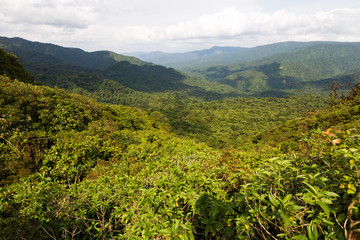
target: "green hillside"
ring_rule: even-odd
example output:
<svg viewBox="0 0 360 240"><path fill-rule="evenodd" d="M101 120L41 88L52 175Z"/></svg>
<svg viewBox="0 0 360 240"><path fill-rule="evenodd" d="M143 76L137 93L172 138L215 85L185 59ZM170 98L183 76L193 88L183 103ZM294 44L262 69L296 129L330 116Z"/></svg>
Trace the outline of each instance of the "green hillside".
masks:
<svg viewBox="0 0 360 240"><path fill-rule="evenodd" d="M338 80L345 83L359 81L356 77L349 77L349 74L357 74L360 67L360 43L342 43L322 42L316 43L309 44L309 46L298 44L281 54L270 55L266 57L253 61L238 63L233 62L232 64L202 68L193 70L194 74L201 75L210 81L226 84L237 90L257 96L267 96L270 90L271 96L282 96L288 94L295 94L307 92L322 94L331 79ZM266 52L266 49L270 50L272 45L257 48L257 50L262 49Z"/></svg>
<svg viewBox="0 0 360 240"><path fill-rule="evenodd" d="M309 113L307 116L286 121L284 123L277 127L259 134L250 140L257 143L261 143L273 146L285 146L286 151L288 151L287 147L295 146L299 148L298 144L294 144L304 137L304 133L307 133L314 129L319 129L324 130L333 128L341 132L350 129L357 129L360 123L359 100L360 85L359 83L351 87L351 91L348 97L341 97L335 90L332 95L333 97L332 105L318 113Z"/></svg>
<svg viewBox="0 0 360 240"><path fill-rule="evenodd" d="M236 56L247 50L246 48L238 47L223 47L215 46L209 49L195 51L183 53L170 53L160 52L140 53L128 53L129 55L137 57L145 61L153 62L153 63L184 70L190 68L213 64L227 63L231 61Z"/></svg>
<svg viewBox="0 0 360 240"><path fill-rule="evenodd" d="M223 65L196 69L196 64L192 64L193 68L190 76L173 69L147 63L135 58L124 56L110 52L96 52L90 53L77 49L60 47L55 45L32 42L18 38L0 38L0 45L9 51L18 55L20 62L24 63L25 68L40 82L51 87L57 86L61 88L83 93L87 92L92 96L97 95L99 101L126 104L132 102L136 107L143 104L126 100L123 96L130 92L134 93L139 100L148 93L158 93L162 94L167 91L175 91L185 95L206 100L222 99L228 97L278 97L314 93L324 95L328 93L326 87L330 79L336 78L343 79L341 75L357 71L360 67L359 43L313 42L304 43L298 42L289 42L273 44L252 48L216 47L206 50L182 54L168 55L170 61L181 58L189 63L193 60L199 63L210 60L204 65L215 64L217 58ZM114 92L104 86L110 79L117 83L116 89L123 89L118 96L114 96ZM107 98L102 100L98 92ZM110 99L117 99L115 102Z"/></svg>
<svg viewBox="0 0 360 240"><path fill-rule="evenodd" d="M16 79L20 79L25 82L31 83L35 83L35 81L34 77L29 74L22 66L22 65L17 62L17 57L4 51L4 50L0 48L0 75L4 75L4 74L11 78Z"/></svg>
<svg viewBox="0 0 360 240"><path fill-rule="evenodd" d="M297 78L303 81L313 81L331 77L342 74L355 69L359 69L360 63L360 43L324 43L311 46L304 49L298 50L291 53L274 56L268 61L281 63L282 68L281 75L285 77L286 76Z"/></svg>
<svg viewBox="0 0 360 240"><path fill-rule="evenodd" d="M74 48L67 48L52 44L33 42L19 38L12 38L0 37L0 46L5 50L18 56L23 64L27 67L27 64L50 64L69 65L73 65L91 69L104 69L122 61L127 61L133 64L140 65L148 64L136 58L125 56L109 51L86 52L80 49Z"/></svg>
<svg viewBox="0 0 360 240"><path fill-rule="evenodd" d="M164 67L157 65L140 66L132 64L128 62L123 61L116 64L104 70L102 74L99 74L100 77L111 79L121 84L134 90L146 92L159 92L169 90L182 90L190 87L185 84L181 82L186 78L185 74L180 73L174 69Z"/></svg>
<svg viewBox="0 0 360 240"><path fill-rule="evenodd" d="M138 107L149 112L158 112L162 114L175 133L184 137L204 142L213 147L220 148L233 145L237 141L244 137L270 128L279 125L283 121L300 116L310 109L321 109L326 103L326 98L309 96L305 93L297 97L281 98L274 100L265 99L242 98L246 97L252 97L255 91L260 91L263 97L292 95L292 93L272 91L272 87L277 88L276 83L267 88L267 80L264 75L273 72L272 66L259 68L262 72L258 81L254 81L256 73L239 76L231 75L228 80L221 83L211 82L201 78L190 77L173 69L155 65L136 65L125 61L119 62L103 70L87 69L79 66L64 64L40 64L38 60L27 65L38 81L48 86L61 88L93 98L101 102ZM246 83L241 87L237 77L246 78ZM30 46L41 46L41 44L29 42ZM210 52L197 53L203 55L214 54Z"/></svg>
<svg viewBox="0 0 360 240"><path fill-rule="evenodd" d="M146 111L131 107L101 104L92 99L60 89L26 83L25 79L14 80L2 74L0 83L0 239L206 239L329 239L350 240L359 238L360 176L359 168L360 154L359 121L360 85L356 85L348 97L340 99L333 97L329 108L318 112L309 112L301 118L292 120L278 127L245 140L239 138L233 148L217 150L191 139L181 138L172 132L167 119L161 112L150 109ZM220 102L201 103L201 109L212 108L217 111L226 106L230 106L218 115L192 113L179 122L197 123L196 116L209 117L214 127L222 128L219 116L228 111L226 126L230 126L246 114L231 108L235 101L246 101L242 99L228 99L226 105ZM259 115L270 107L279 106L283 103L274 98L264 99L252 99L247 108L253 107L259 111L246 110L250 114ZM180 109L189 103L181 101L181 95L173 95L176 104ZM297 98L285 98L295 111ZM265 112L280 121L281 115L273 111ZM11 56L5 54L11 66L16 66ZM262 120L257 118L251 122L263 124ZM198 121L204 123L210 120L205 118ZM164 100L162 108L168 106Z"/></svg>
<svg viewBox="0 0 360 240"><path fill-rule="evenodd" d="M53 87L55 86L69 90L86 91L92 92L101 90L99 87L104 85L103 83L112 80L118 83L118 88L131 88L128 90L146 92L156 92L174 90L196 89L196 87L190 86L181 82L188 76L173 69L147 63L133 57L129 57L106 51L88 53L78 49L60 47L56 45L33 42L18 38L0 38L0 46L2 46L8 51L18 55L19 61L23 63L25 68L34 75L37 80L45 85Z"/></svg>
<svg viewBox="0 0 360 240"><path fill-rule="evenodd" d="M218 47L216 46L209 49L180 53L165 53L161 52L139 53L128 53L131 55L138 57L147 61L166 66L189 71L207 66L226 65L231 65L253 61L298 49L317 44L317 42L283 42L250 48L234 47Z"/></svg>

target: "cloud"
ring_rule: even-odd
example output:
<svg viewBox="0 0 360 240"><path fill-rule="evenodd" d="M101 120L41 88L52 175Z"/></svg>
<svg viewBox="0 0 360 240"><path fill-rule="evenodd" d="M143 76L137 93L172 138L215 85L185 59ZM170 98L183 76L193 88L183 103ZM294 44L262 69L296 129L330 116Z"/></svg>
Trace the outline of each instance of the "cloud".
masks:
<svg viewBox="0 0 360 240"><path fill-rule="evenodd" d="M225 40L230 39L255 39L259 42L262 38L264 42L274 39L295 40L304 40L308 39L317 40L337 40L346 36L355 38L360 40L360 27L356 23L360 22L360 9L336 9L329 11L319 11L315 13L297 13L285 10L268 13L256 11L248 12L241 11L238 7L224 9L214 14L203 15L192 21L184 21L173 25L161 27L159 26L129 26L118 31L116 35L120 41L136 41L140 42L167 41L173 40L182 41L196 40L205 42L211 39Z"/></svg>
<svg viewBox="0 0 360 240"><path fill-rule="evenodd" d="M8 24L29 25L45 25L66 28L85 28L90 24L94 22L98 16L98 9L101 8L101 1L94 0L90 1L80 0L36 0L32 1L24 0L13 0L9 1L5 0L0 0L1 9L0 10L0 19Z"/></svg>
<svg viewBox="0 0 360 240"><path fill-rule="evenodd" d="M281 41L306 41L321 40L344 41L360 41L360 26L356 23L360 22L360 8L340 8L318 11L314 8L310 11L291 9L266 11L255 4L266 0L250 1L226 0L220 1L204 0L177 2L169 5L168 1L162 0L147 1L141 0L135 0L127 4L120 0L0 0L0 36L16 36L43 42L49 42L65 46L79 47L89 51L103 49L107 49L119 52L124 51L156 50L175 51L185 51L209 47L216 45L232 45L249 47ZM229 6L224 8L218 6Z"/></svg>

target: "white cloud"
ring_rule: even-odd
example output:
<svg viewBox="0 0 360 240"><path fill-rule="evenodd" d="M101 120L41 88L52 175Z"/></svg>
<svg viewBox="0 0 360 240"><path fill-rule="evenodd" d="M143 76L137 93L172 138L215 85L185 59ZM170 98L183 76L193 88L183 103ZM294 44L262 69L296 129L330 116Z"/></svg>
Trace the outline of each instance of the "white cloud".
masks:
<svg viewBox="0 0 360 240"><path fill-rule="evenodd" d="M216 39L220 42L225 42L229 39L239 38L250 39L257 39L258 43L262 38L264 43L269 42L273 39L296 40L337 40L347 38L356 39L360 40L360 26L355 23L360 23L360 9L336 9L329 11L320 11L312 14L306 13L301 14L283 10L277 11L272 13L256 12L244 12L235 7L225 9L211 15L203 15L192 21L185 21L172 25L163 27L157 26L129 26L118 31L117 37L119 41L125 42L129 41L142 42L167 41L174 40L187 42L190 39L196 39L203 42Z"/></svg>
<svg viewBox="0 0 360 240"><path fill-rule="evenodd" d="M9 24L32 25L47 25L66 28L85 28L94 22L98 16L97 12L101 5L101 1L94 0L90 1L80 0L35 0L31 1L27 0L14 0L8 1L4 0L0 0L1 9L0 14L1 20Z"/></svg>
<svg viewBox="0 0 360 240"><path fill-rule="evenodd" d="M16 36L43 42L49 42L65 46L79 47L88 50L108 49L120 52L144 50L184 51L220 45L252 46L288 40L297 41L327 40L338 41L360 41L360 8L335 8L328 10L321 10L321 3L317 8L306 11L302 7L299 11L295 5L291 8L281 8L281 6L288 7L291 3L280 0L273 0L273 10L264 10L268 5L260 7L259 2L270 4L264 0L198 0L169 2L168 0L133 0L129 2L122 0L0 0L0 36ZM311 4L310 0L304 0L306 4ZM342 0L348 2L351 0Z"/></svg>

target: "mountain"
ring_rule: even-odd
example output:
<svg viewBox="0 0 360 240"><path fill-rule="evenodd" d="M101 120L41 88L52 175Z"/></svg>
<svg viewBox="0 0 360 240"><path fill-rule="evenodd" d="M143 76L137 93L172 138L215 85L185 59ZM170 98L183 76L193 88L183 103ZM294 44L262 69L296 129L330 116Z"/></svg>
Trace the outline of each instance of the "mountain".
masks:
<svg viewBox="0 0 360 240"><path fill-rule="evenodd" d="M206 50L172 54L166 53L160 53L138 54L137 56L152 62L181 69L185 69L189 72L201 73L206 77L210 77L210 81L215 79L206 73L217 71L213 67L218 68L220 72L216 72L220 79L224 79L229 75L234 73L267 65L277 63L281 65L281 76L295 78L301 81L314 81L339 75L360 68L360 60L359 56L360 50L360 43L326 42L284 42L249 48L225 47L215 47ZM229 74L220 73L226 68Z"/></svg>
<svg viewBox="0 0 360 240"><path fill-rule="evenodd" d="M143 65L148 64L136 58L122 55L109 51L86 52L80 49L74 48L67 48L52 44L36 42L34 42L19 38L12 38L0 37L0 47L9 52L17 55L22 63L27 64L30 62L34 64L53 64L62 65L60 64L78 66L91 69L104 69L122 61L126 61L138 65Z"/></svg>
<svg viewBox="0 0 360 240"><path fill-rule="evenodd" d="M142 56L146 61L158 59L162 63L185 63L193 67L187 71L191 76L174 69L161 66L146 62L134 57L129 57L106 51L88 53L80 49L69 48L48 44L33 42L18 38L0 38L0 45L6 50L18 55L19 60L32 75L40 82L46 85L75 90L87 95L96 96L97 100L107 102L117 98L116 103L128 103L128 94L132 91L138 97L130 99L142 99L145 93L163 93L167 91L176 91L191 97L214 100L227 97L246 96L280 97L287 95L296 95L309 92L324 94L324 90L331 79L337 78L349 83L340 75L360 70L360 43L314 42L285 42L251 48L231 47L218 47L185 53L170 54L159 52L148 54L137 53L137 56ZM108 87L104 93L108 80L114 81L111 85L116 85L115 89L123 89L115 97Z"/></svg>
<svg viewBox="0 0 360 240"><path fill-rule="evenodd" d="M4 74L11 78L20 80L24 82L32 83L36 83L34 77L29 74L23 67L22 65L18 63L17 58L15 55L7 53L2 49L0 47L0 75Z"/></svg>
<svg viewBox="0 0 360 240"><path fill-rule="evenodd" d="M207 66L224 65L230 65L248 62L275 55L317 44L319 42L286 42L282 43L278 43L250 48L238 47L221 47L215 46L209 49L180 53L167 53L161 52L139 53L127 53L127 54L138 57L143 60L170 67L172 67L184 70L191 70Z"/></svg>
<svg viewBox="0 0 360 240"><path fill-rule="evenodd" d="M39 82L49 86L56 86L68 89L81 88L89 91L100 90L98 88L105 79L109 79L114 81L125 87L138 91L152 92L181 89L185 89L190 87L180 82L187 77L182 73L173 69L145 62L133 57L124 56L110 51L86 52L80 49L72 48L67 48L51 44L33 42L18 38L10 38L0 37L0 46L9 52L18 56L19 60L29 72L33 74Z"/></svg>
<svg viewBox="0 0 360 240"><path fill-rule="evenodd" d="M320 91L325 88L331 79L343 81L345 83L351 79L346 77L350 72L353 74L360 71L360 43L315 42L304 44L298 43L291 43L287 51L283 53L260 58L252 61L235 63L228 65L211 66L191 70L195 74L200 74L210 81L226 84L238 90L262 96L264 91L280 91L292 94L296 94L296 92L313 91ZM284 44L274 44L276 45L263 46L246 51L254 51L260 54L255 56L270 54L277 52L277 47L284 46ZM358 78L351 78L357 82ZM261 49L265 52L260 55ZM338 76L345 74L344 78ZM276 93L272 96L280 95Z"/></svg>
<svg viewBox="0 0 360 240"><path fill-rule="evenodd" d="M184 69L195 66L199 66L212 64L227 63L233 56L246 50L246 48L240 47L223 47L215 46L209 49L200 50L183 53L176 53L154 52L146 53L142 52L138 53L126 53L129 55L137 57L145 61L151 62L165 66L172 67L180 69Z"/></svg>
<svg viewBox="0 0 360 240"><path fill-rule="evenodd" d="M269 64L275 62L280 63L282 75L297 78L303 81L314 81L339 75L355 69L360 69L360 43L324 42L326 43L320 43L300 49L297 49L290 52L274 55L270 57L261 59L251 63L248 65L258 65Z"/></svg>

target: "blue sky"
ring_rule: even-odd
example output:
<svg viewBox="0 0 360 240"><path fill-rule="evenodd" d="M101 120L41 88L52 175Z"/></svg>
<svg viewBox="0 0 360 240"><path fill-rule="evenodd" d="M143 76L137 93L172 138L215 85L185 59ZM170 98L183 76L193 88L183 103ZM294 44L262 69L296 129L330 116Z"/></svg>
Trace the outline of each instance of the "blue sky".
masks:
<svg viewBox="0 0 360 240"><path fill-rule="evenodd" d="M0 0L0 36L25 38L34 41L47 42L69 47L78 47L88 51L103 50L111 50L119 53L139 51L156 51L181 52L208 48L215 45L222 46L237 46L250 47L277 42L290 41L312 41L316 40L339 41L360 41L360 1L356 0L268 0L151 0Z"/></svg>

